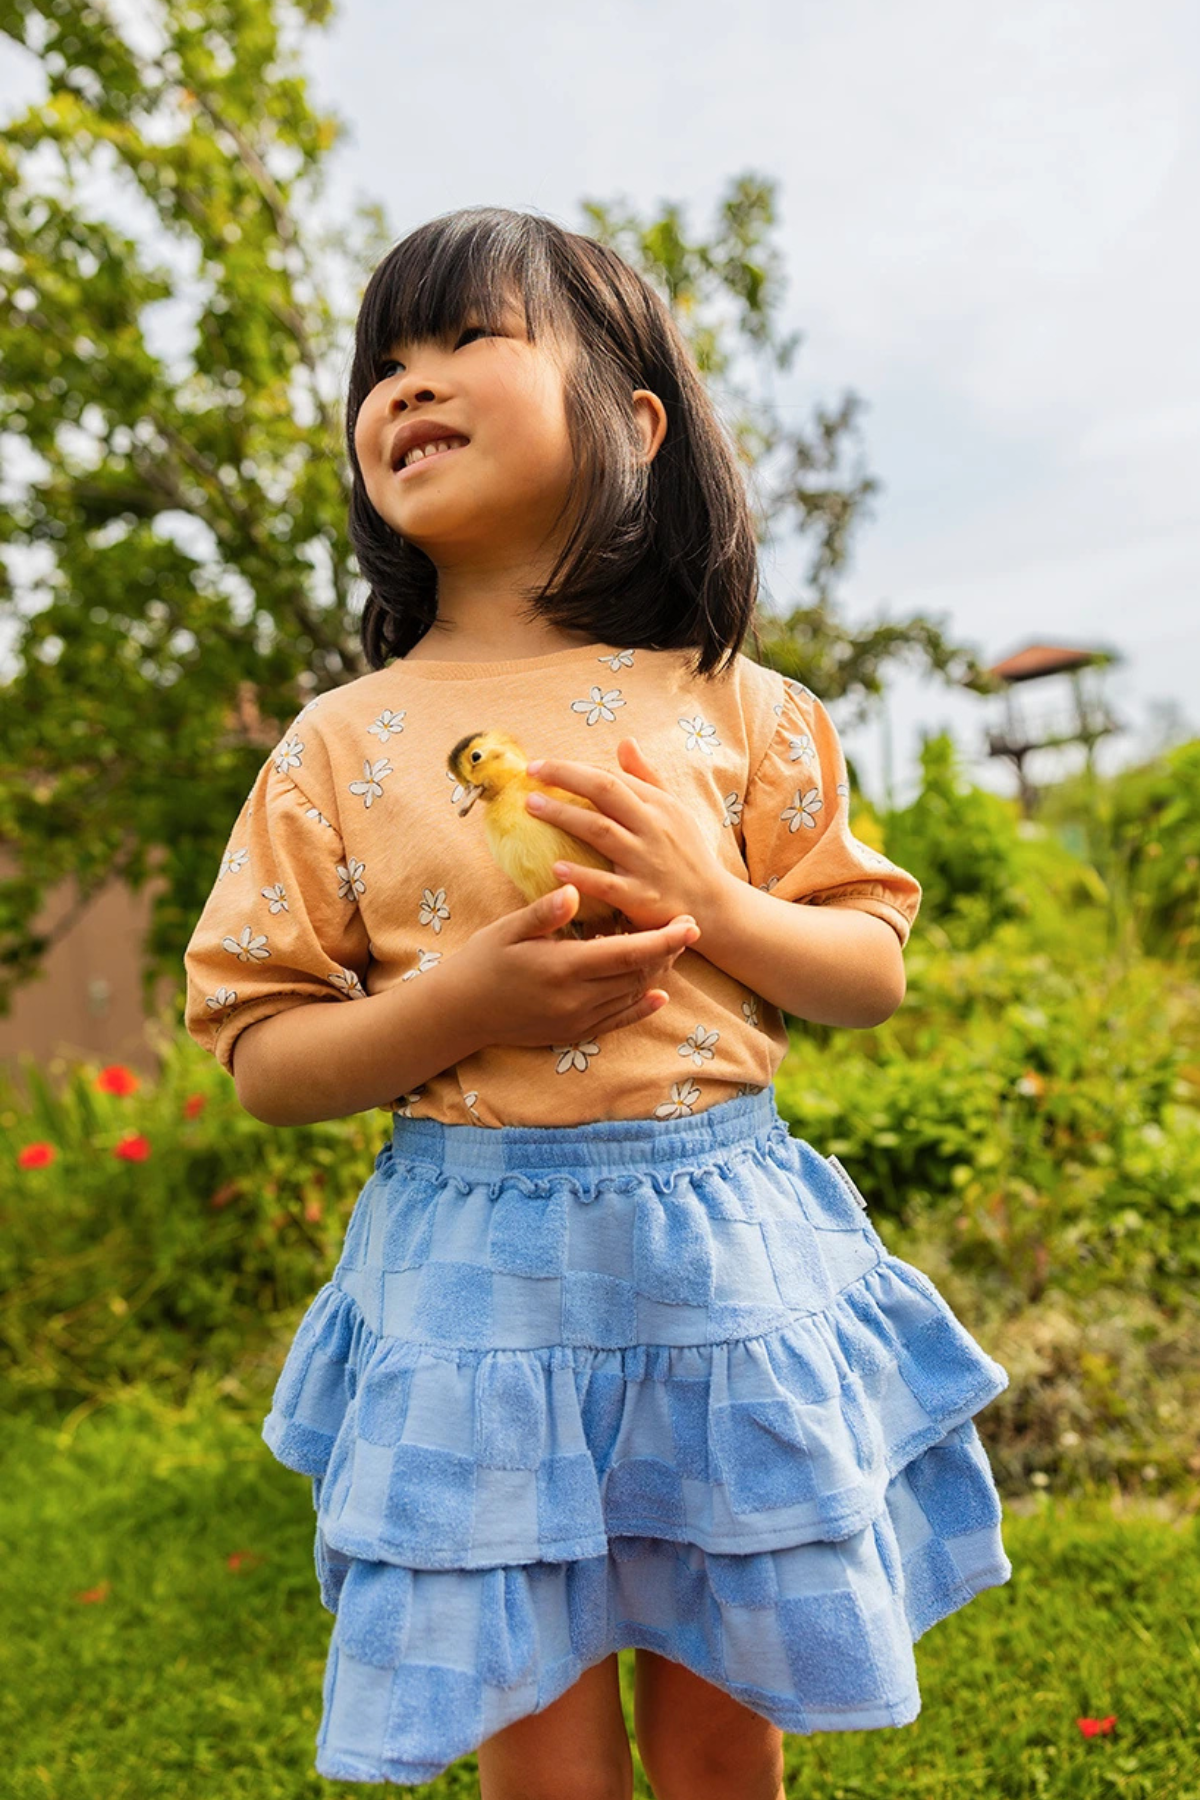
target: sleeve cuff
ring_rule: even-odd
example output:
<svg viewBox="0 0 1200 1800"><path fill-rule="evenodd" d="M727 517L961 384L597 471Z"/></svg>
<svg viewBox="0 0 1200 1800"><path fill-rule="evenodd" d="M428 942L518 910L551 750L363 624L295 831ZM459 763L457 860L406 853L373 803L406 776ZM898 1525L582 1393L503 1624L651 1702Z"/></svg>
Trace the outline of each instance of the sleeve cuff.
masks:
<svg viewBox="0 0 1200 1800"><path fill-rule="evenodd" d="M345 997L332 990L327 996L320 996L304 991L282 991L247 1002L235 1008L217 1028L212 1047L213 1054L229 1074L233 1075L232 1059L233 1047L242 1030L251 1024L296 1006L323 1003L324 999L339 1000Z"/></svg>

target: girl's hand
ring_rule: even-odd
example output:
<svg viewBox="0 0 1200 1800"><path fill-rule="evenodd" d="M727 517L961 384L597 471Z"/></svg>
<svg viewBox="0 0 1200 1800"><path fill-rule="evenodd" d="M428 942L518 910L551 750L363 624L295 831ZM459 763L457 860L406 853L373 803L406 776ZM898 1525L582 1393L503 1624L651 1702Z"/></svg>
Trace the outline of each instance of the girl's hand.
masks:
<svg viewBox="0 0 1200 1800"><path fill-rule="evenodd" d="M555 876L621 911L635 930L657 930L682 913L701 919L723 872L697 818L679 798L670 792L632 738L625 738L616 747L624 778L590 764L560 759L535 760L527 765L528 772L542 781L584 796L597 808L596 812L545 796L527 795L526 806L532 815L562 828L595 848L613 864L612 873L567 861L553 864Z"/></svg>

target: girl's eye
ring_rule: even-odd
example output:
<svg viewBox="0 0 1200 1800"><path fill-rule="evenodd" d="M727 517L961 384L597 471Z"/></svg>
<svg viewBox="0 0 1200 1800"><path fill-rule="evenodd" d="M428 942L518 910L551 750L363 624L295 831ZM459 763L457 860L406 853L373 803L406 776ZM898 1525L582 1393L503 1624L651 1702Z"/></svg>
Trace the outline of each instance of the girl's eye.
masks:
<svg viewBox="0 0 1200 1800"><path fill-rule="evenodd" d="M484 327L470 327L463 330L455 346L456 350L473 337L485 337L499 335L493 329ZM388 359L381 362L378 367L378 375L382 380L389 369L404 367L397 359Z"/></svg>

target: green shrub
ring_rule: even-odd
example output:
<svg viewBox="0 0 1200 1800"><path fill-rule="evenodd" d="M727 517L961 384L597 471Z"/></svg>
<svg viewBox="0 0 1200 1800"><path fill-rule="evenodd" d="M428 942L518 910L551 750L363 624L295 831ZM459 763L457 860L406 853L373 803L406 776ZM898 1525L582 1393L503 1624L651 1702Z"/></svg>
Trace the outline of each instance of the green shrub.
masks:
<svg viewBox="0 0 1200 1800"><path fill-rule="evenodd" d="M977 951L962 951L914 934L907 954L908 996L893 1018L869 1034L838 1033L832 1054L829 1033L794 1025L791 1052L775 1081L780 1105L800 1133L843 1159L874 1209L909 1226L935 1211L954 1235L954 1263L983 1282L1037 1300L1055 1270L1080 1295L1117 1281L1170 1302L1200 1275L1200 1127L1189 1033L1195 1030L1195 1003L1176 994L1168 974L1152 962L1068 962L1028 948L1019 926L1008 925Z"/></svg>
<svg viewBox="0 0 1200 1800"><path fill-rule="evenodd" d="M165 1045L160 1077L124 1093L104 1092L105 1071L80 1063L55 1093L30 1057L21 1060L26 1096L8 1081L0 1093L0 1164L6 1170L0 1202L0 1398L51 1415L141 1376L159 1383L166 1394L184 1395L197 1367L228 1367L250 1350L269 1346L279 1315L305 1302L334 1264L354 1201L391 1126L382 1112L301 1128L267 1128L243 1111L227 1073L181 1033ZM21 1167L21 1152L37 1142L49 1145L54 1160L41 1167ZM114 1085L127 1086L129 1072L118 1068Z"/></svg>
<svg viewBox="0 0 1200 1800"><path fill-rule="evenodd" d="M1110 783L1108 828L1111 842L1124 867L1137 918L1140 940L1149 955L1200 959L1200 740L1179 746L1149 766L1123 772Z"/></svg>
<svg viewBox="0 0 1200 1800"><path fill-rule="evenodd" d="M953 942L968 948L983 941L1002 922L1020 911L1015 894L1017 833L1015 804L982 789L963 785L952 736L942 733L925 738L921 751L922 787L911 805L885 814L886 855L916 876L923 886L922 912L926 921L941 924Z"/></svg>

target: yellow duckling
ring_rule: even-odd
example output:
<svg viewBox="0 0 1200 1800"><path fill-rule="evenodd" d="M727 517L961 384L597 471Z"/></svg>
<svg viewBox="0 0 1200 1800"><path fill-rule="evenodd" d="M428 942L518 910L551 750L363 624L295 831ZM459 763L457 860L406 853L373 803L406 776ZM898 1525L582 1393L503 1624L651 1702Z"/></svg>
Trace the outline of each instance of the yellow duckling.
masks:
<svg viewBox="0 0 1200 1800"><path fill-rule="evenodd" d="M485 804L485 836L494 861L513 882L528 903L564 885L553 873L554 861L565 860L609 871L613 864L591 846L557 826L529 813L524 800L533 790L589 810L597 810L590 800L527 775L527 757L517 740L502 730L471 733L456 744L447 758L449 770L468 791L458 816L464 817L478 798ZM580 891L577 913L561 932L579 939L625 931L624 915L607 903Z"/></svg>

